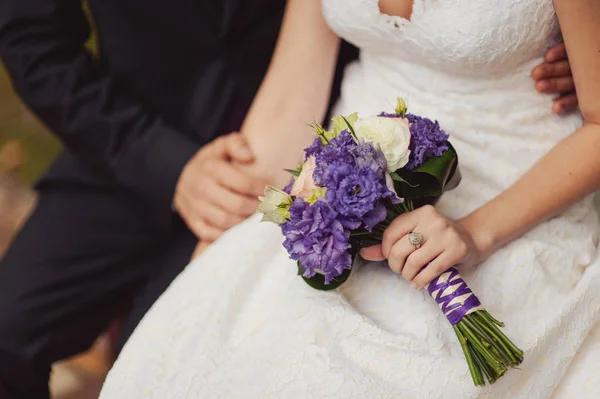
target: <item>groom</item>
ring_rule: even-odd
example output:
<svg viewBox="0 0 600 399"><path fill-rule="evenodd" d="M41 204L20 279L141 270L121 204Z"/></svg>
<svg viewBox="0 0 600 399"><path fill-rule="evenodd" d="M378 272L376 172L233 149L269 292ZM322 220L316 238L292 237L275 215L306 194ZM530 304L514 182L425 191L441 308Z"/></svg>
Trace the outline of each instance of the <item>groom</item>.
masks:
<svg viewBox="0 0 600 399"><path fill-rule="evenodd" d="M100 34L100 59L94 59L82 49L88 35L88 26L79 0L3 0L0 4L0 54L24 103L65 143L65 151L36 186L40 200L35 211L0 265L0 398L48 398L47 382L51 363L86 349L116 316L125 311L130 315L123 337L127 337L148 308L186 264L198 240L210 241L252 212L265 182L240 174L234 163L253 161L240 136L229 132L237 131L265 73L276 40L285 2L281 0L182 0L168 3L154 0L89 0ZM353 55L348 47L342 51L340 66Z"/></svg>
<svg viewBox="0 0 600 399"><path fill-rule="evenodd" d="M100 34L100 56L96 60L83 50L90 31L79 0L1 0L0 5L0 55L12 79L15 90L39 118L65 143L65 150L36 186L40 199L36 209L0 264L0 398L48 398L49 367L53 362L85 350L118 314L126 312L131 315L122 335L127 336L148 307L186 265L198 240L191 230L202 239L208 230L212 238L256 210L256 196L262 193L265 182L242 175L231 161L252 161L241 137L228 133L238 130L267 68L278 33L285 0L181 0L170 2L151 0L89 0Z"/></svg>

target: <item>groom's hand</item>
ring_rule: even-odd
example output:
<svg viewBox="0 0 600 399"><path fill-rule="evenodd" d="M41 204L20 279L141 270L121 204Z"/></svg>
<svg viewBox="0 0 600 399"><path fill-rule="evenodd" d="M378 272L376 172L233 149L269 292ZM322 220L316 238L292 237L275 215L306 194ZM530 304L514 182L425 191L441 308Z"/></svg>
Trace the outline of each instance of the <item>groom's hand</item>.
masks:
<svg viewBox="0 0 600 399"><path fill-rule="evenodd" d="M536 82L536 88L539 92L556 94L560 95L554 101L552 109L555 113L570 111L576 107L578 103L578 99L575 90L575 86L566 50L565 45L561 43L550 48L545 55L544 62L533 69L531 75Z"/></svg>
<svg viewBox="0 0 600 399"><path fill-rule="evenodd" d="M175 208L190 229L201 241L210 242L214 241L226 230L239 223L249 216L254 213L259 203L257 197L264 192L265 182L242 172L232 163L251 163L254 159L243 137L237 132L217 139L200 149L184 168L179 179L175 192L174 203Z"/></svg>

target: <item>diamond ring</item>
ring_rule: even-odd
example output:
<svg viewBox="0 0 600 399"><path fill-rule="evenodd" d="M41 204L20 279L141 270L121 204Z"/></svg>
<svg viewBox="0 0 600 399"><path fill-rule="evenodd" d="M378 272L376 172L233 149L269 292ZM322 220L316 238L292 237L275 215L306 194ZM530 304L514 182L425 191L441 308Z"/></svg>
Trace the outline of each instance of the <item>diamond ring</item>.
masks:
<svg viewBox="0 0 600 399"><path fill-rule="evenodd" d="M409 234L408 240L409 238L409 243L415 247L417 249L419 249L423 243L424 242L424 238L423 234L419 232L414 231Z"/></svg>

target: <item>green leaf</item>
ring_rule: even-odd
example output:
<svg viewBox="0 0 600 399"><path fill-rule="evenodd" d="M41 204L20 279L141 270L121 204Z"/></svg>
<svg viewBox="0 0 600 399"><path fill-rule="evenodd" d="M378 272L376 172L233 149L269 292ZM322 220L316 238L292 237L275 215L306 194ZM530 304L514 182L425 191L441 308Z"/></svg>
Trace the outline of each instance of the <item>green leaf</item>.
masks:
<svg viewBox="0 0 600 399"><path fill-rule="evenodd" d="M332 138L337 137L340 133L342 131L347 128L349 122L352 126L358 119L358 113L353 113L346 117L342 116L336 116L332 118L332 132L331 130Z"/></svg>
<svg viewBox="0 0 600 399"><path fill-rule="evenodd" d="M392 179L396 182L394 185L398 194L402 198L408 198L412 199L425 198L433 198L441 196L448 182L458 171L458 157L454 148L448 143L449 149L438 157L431 158L422 165L411 171L400 169L396 172L397 178L392 175Z"/></svg>
<svg viewBox="0 0 600 399"><path fill-rule="evenodd" d="M365 248L381 244L382 242L382 237L376 237L372 234L368 234L370 235L356 235L351 237L351 240L353 244L360 248Z"/></svg>
<svg viewBox="0 0 600 399"><path fill-rule="evenodd" d="M291 174L295 177L299 177L302 171L303 165L301 164L298 168L294 170L292 169L285 169L283 170Z"/></svg>
<svg viewBox="0 0 600 399"><path fill-rule="evenodd" d="M356 141L358 140L354 129L351 123L346 118L342 116L342 118L346 124L351 134Z"/></svg>
<svg viewBox="0 0 600 399"><path fill-rule="evenodd" d="M316 274L310 278L302 277L305 270L301 267L298 261L298 273L309 286L318 290L323 291L328 291L333 290L337 288L343 284L349 277L351 273L351 269L346 270L339 276L333 279L329 284L325 284L325 279L324 275Z"/></svg>
<svg viewBox="0 0 600 399"><path fill-rule="evenodd" d="M419 184L413 185L404 179L396 172L392 172L390 175L392 179L393 180L399 182L404 183L414 188L419 186L417 185Z"/></svg>

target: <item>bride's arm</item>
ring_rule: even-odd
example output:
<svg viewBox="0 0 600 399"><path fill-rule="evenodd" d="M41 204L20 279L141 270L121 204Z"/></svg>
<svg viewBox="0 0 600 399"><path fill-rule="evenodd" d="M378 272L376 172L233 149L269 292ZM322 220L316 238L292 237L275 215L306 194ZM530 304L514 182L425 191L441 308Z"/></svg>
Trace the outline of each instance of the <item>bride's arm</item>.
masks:
<svg viewBox="0 0 600 399"><path fill-rule="evenodd" d="M288 0L280 34L268 71L257 94L241 129L256 160L254 164L238 164L237 167L247 173L261 178L275 186L282 187L290 181L290 175L282 169L288 168L294 169L301 160L302 150L313 140L313 130L309 125L321 122L326 112L333 79L339 46L339 39L328 27L322 14L321 0ZM197 247L191 259L199 255L210 245L210 241L204 240Z"/></svg>
<svg viewBox="0 0 600 399"><path fill-rule="evenodd" d="M388 230L382 246L363 251L363 255L370 259L389 258L390 267L419 288L424 286L448 268L460 263L477 264L495 251L599 188L600 184L600 40L600 2L596 0L554 0L554 4L562 30L573 73L581 110L585 121L582 127L558 144L531 169L514 184L500 195L458 222L445 219L431 208L424 208L398 218ZM436 226L425 234L426 241L422 248L415 251L408 242L406 235L413 230L426 230L427 226ZM430 264L421 272L421 267Z"/></svg>
<svg viewBox="0 0 600 399"><path fill-rule="evenodd" d="M481 239L490 250L494 250L502 246L596 190L600 187L600 40L600 3L596 0L554 0L554 4L562 30L573 73L582 113L585 121L582 127L557 145L526 174L498 197L485 205L466 218L465 222Z"/></svg>
<svg viewBox="0 0 600 399"><path fill-rule="evenodd" d="M325 115L334 74L340 40L328 27L322 14L321 0L289 0L283 21L282 28L269 69L241 129L246 138L256 158L256 164L250 167L252 171L276 185L283 186L288 182L290 176L281 169L288 168L295 168L301 159L302 151L311 141L313 137L310 125L314 123L321 123Z"/></svg>

